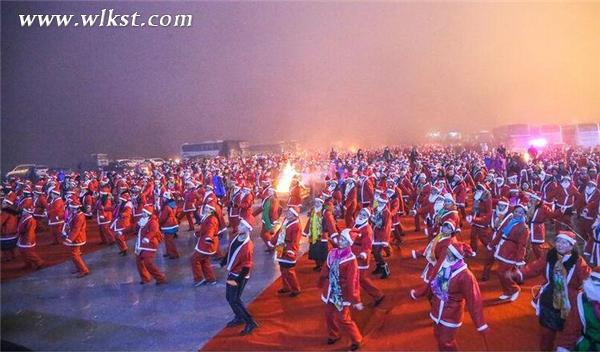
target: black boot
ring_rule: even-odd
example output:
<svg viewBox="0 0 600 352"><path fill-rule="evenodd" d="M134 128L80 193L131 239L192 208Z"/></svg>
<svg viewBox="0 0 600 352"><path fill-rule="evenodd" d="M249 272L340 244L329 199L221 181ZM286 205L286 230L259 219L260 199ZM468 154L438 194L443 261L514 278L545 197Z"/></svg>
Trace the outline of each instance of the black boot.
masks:
<svg viewBox="0 0 600 352"><path fill-rule="evenodd" d="M376 264L376 269L372 271L373 276L374 275L383 273L382 272L382 268L383 269L381 264L379 263Z"/></svg>
<svg viewBox="0 0 600 352"><path fill-rule="evenodd" d="M381 277L379 278L383 279L387 279L390 275L390 272L389 267L387 263L385 263L382 268Z"/></svg>
<svg viewBox="0 0 600 352"><path fill-rule="evenodd" d="M252 321L251 323L247 324L245 328L240 332L240 335L243 336L250 334L254 329L258 327L258 325L256 322Z"/></svg>
<svg viewBox="0 0 600 352"><path fill-rule="evenodd" d="M234 327L243 324L244 322L243 320L236 317L230 321L225 325L228 327Z"/></svg>

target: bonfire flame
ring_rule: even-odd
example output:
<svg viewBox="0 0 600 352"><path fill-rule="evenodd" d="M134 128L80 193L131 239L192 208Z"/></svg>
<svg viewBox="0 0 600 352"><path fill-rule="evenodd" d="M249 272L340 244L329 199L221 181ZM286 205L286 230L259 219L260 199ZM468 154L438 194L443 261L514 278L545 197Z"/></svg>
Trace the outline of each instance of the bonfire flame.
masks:
<svg viewBox="0 0 600 352"><path fill-rule="evenodd" d="M288 193L294 176L298 174L297 173L290 163L288 162L284 168L283 171L280 176L277 185L276 192L281 193Z"/></svg>

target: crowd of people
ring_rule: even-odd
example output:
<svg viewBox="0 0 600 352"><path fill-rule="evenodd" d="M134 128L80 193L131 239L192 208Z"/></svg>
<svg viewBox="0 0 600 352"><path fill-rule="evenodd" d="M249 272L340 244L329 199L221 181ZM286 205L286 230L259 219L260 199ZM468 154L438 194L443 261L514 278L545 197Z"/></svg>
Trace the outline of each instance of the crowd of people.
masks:
<svg viewBox="0 0 600 352"><path fill-rule="evenodd" d="M135 235L135 256L141 284L165 284L168 276L154 263L157 251L164 242L164 256L176 260L179 256L177 240L180 226L187 226L197 239L189 264L194 286L214 285L217 279L210 261L219 261L227 272L226 297L236 317L227 326L246 325L240 334L247 335L259 326L240 299L252 271L255 245L250 236L254 228L260 227L260 237L266 253L273 254L281 270L282 285L277 294L295 297L302 293L295 268L300 257L300 242L304 236L309 243L308 258L316 264L328 331L327 344L335 344L344 333L350 337L353 351L360 347L363 337L351 316L351 308L363 310L361 291L372 298L376 307L386 298L376 281L395 276L388 262L395 249L403 247L407 223L414 223L414 230L428 239L424 248L411 248L413 258L424 262L420 285L405 293L415 300L425 296L430 301L434 335L440 350L457 350L456 334L466 307L480 333L488 332L478 281L489 281L494 273L501 289L498 300L512 302L519 298L523 281L543 274L546 280L533 302L540 326L540 350L600 350L600 191L598 187L600 154L593 151L552 149L520 155L499 147L492 151L461 147L423 146L328 154L311 153L211 159L164 163L146 171L109 172L89 171L64 175L49 175L35 182L21 179L5 180L2 190L2 261L15 260L19 253L26 265L38 270L45 265L36 248L36 236L43 231L70 250L77 278L91 274L80 253L87 240L87 223L97 222L103 244L116 244L120 256L130 255L126 236ZM468 261L477 255L486 259L483 274L478 278L469 270ZM229 250L221 252L219 242L227 241ZM293 176L284 172L287 165L296 171ZM281 192L283 180L289 181L289 188ZM464 229L470 229L469 239L460 235Z"/></svg>

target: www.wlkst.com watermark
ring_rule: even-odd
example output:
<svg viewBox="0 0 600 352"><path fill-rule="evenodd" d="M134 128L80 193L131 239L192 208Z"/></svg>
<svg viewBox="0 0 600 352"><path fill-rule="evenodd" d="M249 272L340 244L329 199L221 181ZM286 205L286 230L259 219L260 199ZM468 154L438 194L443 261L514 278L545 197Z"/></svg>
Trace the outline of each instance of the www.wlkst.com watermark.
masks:
<svg viewBox="0 0 600 352"><path fill-rule="evenodd" d="M61 15L57 14L45 15L37 14L27 15L19 14L21 27L120 27L142 27L146 26L151 27L192 27L192 14L178 14L174 15L164 14L154 14L149 16L144 20L137 11L130 14L119 14L115 13L114 9L102 9L100 13L94 14L69 15L63 14Z"/></svg>

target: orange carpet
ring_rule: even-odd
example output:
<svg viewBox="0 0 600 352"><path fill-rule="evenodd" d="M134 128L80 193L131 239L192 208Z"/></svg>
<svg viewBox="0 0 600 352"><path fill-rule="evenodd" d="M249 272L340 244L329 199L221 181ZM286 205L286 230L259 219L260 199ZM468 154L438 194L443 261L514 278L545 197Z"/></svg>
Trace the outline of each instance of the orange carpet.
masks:
<svg viewBox="0 0 600 352"><path fill-rule="evenodd" d="M249 336L239 337L240 328L225 328L204 346L202 350L347 350L351 341L345 338L331 346L325 344L327 337L324 318L324 309L316 283L318 274L312 271L313 263L305 256L298 262L297 271L303 290L301 295L294 298L278 296L276 292L281 286L280 278L262 293L248 306L260 326ZM409 233L400 251L396 251L390 259L392 275L388 280L373 279L387 296L380 306L374 309L372 300L366 294L362 295L366 308L360 312L353 310L352 314L365 338L362 350L436 350L437 346L433 337L432 323L428 316L429 305L426 299L414 301L409 298L409 290L421 283L419 275L425 264L424 259L414 260L410 257L410 249L425 245L425 240L422 234ZM490 328L486 339L490 350L537 350L538 323L531 305L531 287L541 282L541 277L522 286L522 294L515 303L499 303L495 298L501 293L496 276L492 275L491 280L480 284L484 299L486 320ZM475 329L470 317L466 312L463 325L457 335L460 350L487 350L482 337ZM480 256L467 261L476 277L480 277L484 258ZM468 240L469 229L465 229L461 235L463 239ZM413 228L413 224L407 223L405 228ZM255 255L263 255L260 250Z"/></svg>
<svg viewBox="0 0 600 352"><path fill-rule="evenodd" d="M53 239L45 226L38 232L37 239L37 251L40 256L45 262L45 266L50 266L62 263L70 259L70 249L62 244L56 245L52 245ZM27 275L33 271L33 269L27 268L19 253L15 260L1 263L1 272L0 280L3 282ZM101 240L98 226L95 221L87 220L87 243L82 248L83 255L108 247L104 244L101 244ZM118 253L118 248L115 243L114 250ZM133 237L133 234L128 234L128 239Z"/></svg>

